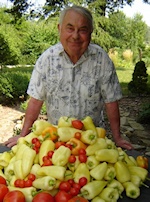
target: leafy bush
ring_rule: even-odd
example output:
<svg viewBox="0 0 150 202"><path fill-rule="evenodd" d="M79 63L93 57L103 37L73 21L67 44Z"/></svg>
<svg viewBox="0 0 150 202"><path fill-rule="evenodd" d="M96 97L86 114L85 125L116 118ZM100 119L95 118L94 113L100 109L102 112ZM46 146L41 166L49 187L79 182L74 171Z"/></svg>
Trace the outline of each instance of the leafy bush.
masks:
<svg viewBox="0 0 150 202"><path fill-rule="evenodd" d="M150 103L145 103L147 104L144 104L140 113L139 112L138 121L140 123L145 123L149 124L150 122Z"/></svg>
<svg viewBox="0 0 150 202"><path fill-rule="evenodd" d="M128 89L131 93L135 94L139 94L139 95L147 93L148 89L148 85L147 84L148 78L147 69L145 65L145 62L144 61L140 61L136 63L134 71L132 75L132 80L128 85Z"/></svg>
<svg viewBox="0 0 150 202"><path fill-rule="evenodd" d="M31 75L30 72L14 71L15 69L14 67L14 70L8 70L4 68L4 70L1 70L0 79L0 100L1 104L11 104L15 103L19 101L25 100L27 98L27 94L26 92L27 88L30 78Z"/></svg>

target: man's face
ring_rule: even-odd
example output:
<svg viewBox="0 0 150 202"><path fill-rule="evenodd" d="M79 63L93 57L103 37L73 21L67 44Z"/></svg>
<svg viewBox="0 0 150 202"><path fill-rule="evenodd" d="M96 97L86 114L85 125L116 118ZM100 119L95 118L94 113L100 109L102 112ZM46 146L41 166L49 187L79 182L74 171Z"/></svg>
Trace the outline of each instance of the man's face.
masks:
<svg viewBox="0 0 150 202"><path fill-rule="evenodd" d="M70 58L74 57L78 57L78 60L87 48L91 39L91 28L87 19L82 15L72 10L67 12L62 23L63 24L58 26L58 27L60 35L60 40L65 50L70 57Z"/></svg>

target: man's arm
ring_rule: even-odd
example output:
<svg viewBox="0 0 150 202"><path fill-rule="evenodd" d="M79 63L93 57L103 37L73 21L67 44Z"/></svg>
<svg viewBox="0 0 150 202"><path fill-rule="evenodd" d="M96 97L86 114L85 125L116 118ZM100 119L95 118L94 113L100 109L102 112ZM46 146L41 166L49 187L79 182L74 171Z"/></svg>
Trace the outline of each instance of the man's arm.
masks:
<svg viewBox="0 0 150 202"><path fill-rule="evenodd" d="M119 146L123 148L130 149L128 150L133 149L133 146L127 141L122 138L120 132L120 115L118 103L116 100L115 102L107 103L105 104L106 108L106 111L110 125L114 140L117 146Z"/></svg>
<svg viewBox="0 0 150 202"><path fill-rule="evenodd" d="M23 137L30 133L30 128L31 130L32 125L34 122L38 117L40 113L41 108L43 104L43 101L38 100L34 98L30 98L27 109L25 114L25 118L22 130L20 134L20 135L15 136L8 139L4 144L9 147L11 147L16 144L17 144L18 139L21 137Z"/></svg>

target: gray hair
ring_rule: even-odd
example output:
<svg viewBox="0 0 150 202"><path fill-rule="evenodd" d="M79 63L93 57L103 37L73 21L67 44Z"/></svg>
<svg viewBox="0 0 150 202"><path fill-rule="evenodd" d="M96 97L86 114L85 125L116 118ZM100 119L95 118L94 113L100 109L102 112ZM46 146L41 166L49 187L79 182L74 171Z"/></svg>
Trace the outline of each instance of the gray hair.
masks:
<svg viewBox="0 0 150 202"><path fill-rule="evenodd" d="M89 24L91 28L91 32L92 32L94 28L94 24L92 15L90 11L84 7L75 5L74 5L70 7L67 7L63 10L60 12L59 23L61 25L67 12L71 10L72 10L84 16L89 22Z"/></svg>

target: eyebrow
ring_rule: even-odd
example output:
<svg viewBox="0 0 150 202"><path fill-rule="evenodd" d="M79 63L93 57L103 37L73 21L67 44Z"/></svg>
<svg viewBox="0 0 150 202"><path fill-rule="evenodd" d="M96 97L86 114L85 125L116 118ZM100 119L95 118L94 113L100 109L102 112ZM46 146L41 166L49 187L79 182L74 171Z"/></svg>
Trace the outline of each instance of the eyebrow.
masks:
<svg viewBox="0 0 150 202"><path fill-rule="evenodd" d="M81 26L80 29L83 28L89 29L88 28L87 26L86 26ZM73 25L69 23L68 22L67 26L72 26L73 28Z"/></svg>

